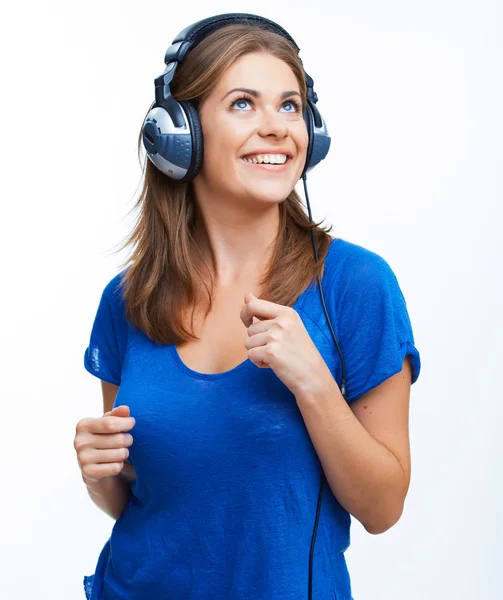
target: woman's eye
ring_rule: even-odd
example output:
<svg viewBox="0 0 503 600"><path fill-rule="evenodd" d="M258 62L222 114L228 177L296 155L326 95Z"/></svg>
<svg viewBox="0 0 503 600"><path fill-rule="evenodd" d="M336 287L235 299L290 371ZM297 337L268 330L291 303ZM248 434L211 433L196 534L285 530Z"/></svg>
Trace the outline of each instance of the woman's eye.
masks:
<svg viewBox="0 0 503 600"><path fill-rule="evenodd" d="M246 98L242 97L244 98L239 98L231 103L231 108L237 107L241 111L245 110L246 105L252 103L251 99ZM290 105L290 108L286 112L290 113L299 112L299 105L296 101L292 100L287 101L283 102L283 106L286 105Z"/></svg>
<svg viewBox="0 0 503 600"><path fill-rule="evenodd" d="M245 104L247 104L250 102L249 100L244 98L240 98L232 103L232 106L237 106ZM243 108L243 106L239 107L242 108Z"/></svg>
<svg viewBox="0 0 503 600"><path fill-rule="evenodd" d="M286 112L295 112L297 111L299 106L296 102L292 101L287 101L283 104L289 104L292 108Z"/></svg>

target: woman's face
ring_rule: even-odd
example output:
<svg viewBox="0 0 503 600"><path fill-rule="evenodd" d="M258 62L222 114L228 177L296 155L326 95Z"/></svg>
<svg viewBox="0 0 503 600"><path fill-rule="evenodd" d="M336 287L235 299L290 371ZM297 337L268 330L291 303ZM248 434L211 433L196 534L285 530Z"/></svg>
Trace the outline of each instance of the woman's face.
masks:
<svg viewBox="0 0 503 600"><path fill-rule="evenodd" d="M301 176L306 158L308 139L307 129L303 119L299 84L293 72L284 61L266 53L253 53L241 57L228 68L212 92L200 107L200 117L204 140L204 158L201 170L194 182L196 195L207 194L220 199L242 198L244 202L262 202L276 204L285 200ZM258 164L266 154L275 154L271 160L283 162L282 153L287 155L286 164ZM254 162L243 161L244 156L253 158ZM243 92L234 88L246 88L249 92Z"/></svg>

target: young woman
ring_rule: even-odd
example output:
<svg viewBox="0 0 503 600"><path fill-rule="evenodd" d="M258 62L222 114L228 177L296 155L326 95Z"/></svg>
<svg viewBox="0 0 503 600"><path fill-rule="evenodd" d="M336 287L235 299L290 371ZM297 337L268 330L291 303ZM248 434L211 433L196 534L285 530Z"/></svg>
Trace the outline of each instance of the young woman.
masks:
<svg viewBox="0 0 503 600"><path fill-rule="evenodd" d="M311 79L305 73L294 41L278 26L253 15L221 15L198 23L180 34L166 54L167 71L157 80L156 104L168 109L151 108L138 139L147 149L138 223L126 243L135 245L128 266L105 286L85 355L85 368L103 381L104 416L79 421L74 442L84 482L94 502L116 520L93 575L83 578L88 600L208 600L351 599L351 585L344 554L349 545L350 514L374 535L385 531L399 521L410 482L408 422L410 388L419 375L420 363L404 298L392 269L382 257L360 246L335 237L309 219L294 188L307 169L325 156L306 119L309 98L315 104Z"/></svg>

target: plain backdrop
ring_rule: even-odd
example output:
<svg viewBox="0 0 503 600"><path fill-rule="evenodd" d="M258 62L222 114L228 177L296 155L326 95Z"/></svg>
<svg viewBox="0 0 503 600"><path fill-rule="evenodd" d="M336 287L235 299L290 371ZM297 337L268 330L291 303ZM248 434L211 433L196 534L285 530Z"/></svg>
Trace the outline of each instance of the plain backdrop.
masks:
<svg viewBox="0 0 503 600"><path fill-rule="evenodd" d="M390 263L405 294L423 370L411 393L410 425L413 478L402 518L389 532L373 537L353 518L351 548L346 552L355 600L497 600L503 597L500 567L502 560L502 396L501 389L503 277L500 229L502 192L503 10L500 1L436 0L405 2L386 0L256 2L245 6L226 1L184 3L115 1L77 3L52 0L3 7L0 29L1 60L2 274L1 557L0 598L11 599L83 600L82 576L93 573L100 552L111 532L114 522L91 502L82 481L73 446L76 423L85 416L102 416L101 383L84 369L83 357L102 290L117 272L125 253L112 254L132 228L131 211L141 179L136 144L143 117L153 98L155 77L164 70L164 54L175 35L189 24L214 14L241 11L262 15L282 24L299 44L305 68L312 77L333 142L328 157L307 176L313 217L334 225L332 234L375 251Z"/></svg>

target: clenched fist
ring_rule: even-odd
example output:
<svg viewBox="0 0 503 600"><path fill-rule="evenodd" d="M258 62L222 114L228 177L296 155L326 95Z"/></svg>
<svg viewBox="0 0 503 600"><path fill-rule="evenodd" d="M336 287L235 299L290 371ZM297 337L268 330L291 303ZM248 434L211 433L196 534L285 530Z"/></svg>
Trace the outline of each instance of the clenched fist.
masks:
<svg viewBox="0 0 503 600"><path fill-rule="evenodd" d="M84 482L89 483L95 482L108 477L117 475L124 469L124 463L130 454L128 448L133 444L133 436L128 432L135 426L135 420L130 415L130 408L124 405L117 407L98 418L82 418L77 425L74 446Z"/></svg>

